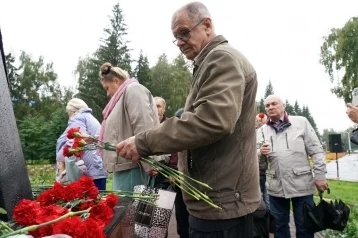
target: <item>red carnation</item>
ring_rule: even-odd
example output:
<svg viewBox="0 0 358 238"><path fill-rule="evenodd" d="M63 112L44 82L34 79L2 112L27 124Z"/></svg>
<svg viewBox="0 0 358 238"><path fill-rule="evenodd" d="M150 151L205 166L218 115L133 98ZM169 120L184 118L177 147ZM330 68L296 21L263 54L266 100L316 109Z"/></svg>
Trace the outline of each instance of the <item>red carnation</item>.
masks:
<svg viewBox="0 0 358 238"><path fill-rule="evenodd" d="M106 227L110 222L113 216L113 209L107 206L105 202L102 201L97 204L97 205L92 207L90 211L90 215L89 218L92 218L97 221L103 222Z"/></svg>
<svg viewBox="0 0 358 238"><path fill-rule="evenodd" d="M76 127L69 129L67 133L67 138L70 139L74 139L76 137L81 137L80 128L81 127Z"/></svg>
<svg viewBox="0 0 358 238"><path fill-rule="evenodd" d="M70 152L69 148L66 146L63 148L63 156L66 157L71 157L72 155Z"/></svg>
<svg viewBox="0 0 358 238"><path fill-rule="evenodd" d="M41 224L55 219L61 216L66 214L68 211L68 209L57 205L49 205L51 206L42 207L37 211L36 218L36 224Z"/></svg>
<svg viewBox="0 0 358 238"><path fill-rule="evenodd" d="M15 206L14 211L13 218L16 222L17 224L27 226L35 224L36 214L39 209L40 209L40 205L35 201L27 200L28 199L23 199Z"/></svg>
<svg viewBox="0 0 358 238"><path fill-rule="evenodd" d="M106 205L113 209L117 204L118 201L118 197L117 196L113 194L110 194L106 196L106 200L105 201Z"/></svg>
<svg viewBox="0 0 358 238"><path fill-rule="evenodd" d="M77 181L75 182L73 182L66 186L66 188L67 200L70 201L76 199L80 199L84 198L84 191L85 191L82 185Z"/></svg>
<svg viewBox="0 0 358 238"><path fill-rule="evenodd" d="M93 206L94 206L94 201L92 200L90 201L81 203L79 207L79 209L80 211L85 210Z"/></svg>
<svg viewBox="0 0 358 238"><path fill-rule="evenodd" d="M265 114L263 113L259 113L258 117L261 119L263 119L265 116Z"/></svg>
<svg viewBox="0 0 358 238"><path fill-rule="evenodd" d="M63 220L53 225L53 234L66 234L72 237L82 237L76 233L78 233L82 223L82 219L78 216L73 216L75 217L70 217Z"/></svg>
<svg viewBox="0 0 358 238"><path fill-rule="evenodd" d="M55 194L53 189L51 188L43 192L37 197L37 201L42 205L40 206L48 206L53 204L56 203Z"/></svg>
<svg viewBox="0 0 358 238"><path fill-rule="evenodd" d="M97 221L91 218L87 218L79 227L76 231L74 238L98 238L104 238L106 237L103 231L104 229L103 223Z"/></svg>
<svg viewBox="0 0 358 238"><path fill-rule="evenodd" d="M99 192L97 187L93 186L91 187L85 192L87 200L88 199L95 199L93 200L97 199Z"/></svg>
<svg viewBox="0 0 358 238"><path fill-rule="evenodd" d="M95 186L94 181L93 183L93 178L86 176L81 176L79 180L78 181L78 182L82 187L84 191L86 191L90 189L91 187Z"/></svg>

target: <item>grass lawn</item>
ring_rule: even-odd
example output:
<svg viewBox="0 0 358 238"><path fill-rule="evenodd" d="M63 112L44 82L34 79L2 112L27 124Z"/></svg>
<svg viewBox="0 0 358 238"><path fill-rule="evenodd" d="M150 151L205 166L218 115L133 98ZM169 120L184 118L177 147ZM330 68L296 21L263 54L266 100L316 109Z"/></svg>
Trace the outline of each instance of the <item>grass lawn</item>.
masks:
<svg viewBox="0 0 358 238"><path fill-rule="evenodd" d="M348 182L336 180L329 180L328 182L331 194L324 193L322 198L333 199L340 199L347 204L354 205L358 205L358 183L354 182ZM319 200L317 191L315 194L317 197L316 201L318 201Z"/></svg>

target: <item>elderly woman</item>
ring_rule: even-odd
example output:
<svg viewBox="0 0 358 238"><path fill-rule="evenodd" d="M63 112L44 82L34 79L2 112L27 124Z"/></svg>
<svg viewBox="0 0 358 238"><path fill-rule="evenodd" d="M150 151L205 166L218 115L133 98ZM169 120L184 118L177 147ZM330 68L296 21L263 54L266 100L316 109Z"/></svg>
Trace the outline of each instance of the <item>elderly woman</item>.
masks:
<svg viewBox="0 0 358 238"><path fill-rule="evenodd" d="M58 139L56 148L57 154L57 161L60 166L59 167L57 173L56 179L60 181L61 173L64 168L63 164L74 165L74 158L64 158L63 153L63 147L72 145L73 141L72 139L68 139L66 136L69 129L75 127L80 127L80 132L84 134L91 135L97 135L100 131L100 124L96 118L92 116L92 111L83 100L77 98L73 98L67 103L66 109L69 119L67 127L63 133ZM102 158L96 154L96 151L85 151L82 158L84 166L80 166L82 165L81 161L77 161L77 165L79 166L79 172L85 171L81 168L86 167L86 175L93 178L96 186L99 190L106 190L106 182L107 174L104 169L103 162Z"/></svg>
<svg viewBox="0 0 358 238"><path fill-rule="evenodd" d="M122 141L139 133L149 129L159 124L158 114L155 101L149 90L143 86L135 79L131 79L127 72L118 67L113 67L110 63L106 63L101 66L99 74L101 82L108 95L111 99L103 111L103 121L100 135L98 139L101 141L108 142L115 145ZM132 191L135 185L146 184L148 180L147 172L149 175L152 169L144 163L133 163L129 160L117 156L116 152L108 151L99 151L103 156L105 167L108 172L113 172L113 190Z"/></svg>

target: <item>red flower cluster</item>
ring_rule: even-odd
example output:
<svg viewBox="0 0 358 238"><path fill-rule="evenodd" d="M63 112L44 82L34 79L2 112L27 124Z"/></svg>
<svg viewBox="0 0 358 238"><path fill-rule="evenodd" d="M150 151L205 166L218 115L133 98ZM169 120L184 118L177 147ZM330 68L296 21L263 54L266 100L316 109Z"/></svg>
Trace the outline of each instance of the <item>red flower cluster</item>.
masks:
<svg viewBox="0 0 358 238"><path fill-rule="evenodd" d="M80 127L76 127L68 130L67 134L67 138L70 139L74 139L74 142L71 148L68 148L66 145L63 149L63 155L66 157L70 157L73 155L74 155L79 158L83 156L84 152L82 149L86 144L87 144L83 138L82 134L80 132Z"/></svg>
<svg viewBox="0 0 358 238"><path fill-rule="evenodd" d="M18 225L27 226L42 224L46 222L52 221L68 213L69 209L59 205L66 204L67 207L72 207L70 211L81 211L90 208L90 212L88 218L84 220L79 216L69 217L56 223L42 227L30 233L35 237L41 237L56 234L66 234L74 238L81 237L90 238L105 237L103 231L105 226L107 226L113 217L113 209L118 201L118 197L113 194L107 195L105 199L101 199L98 195L99 193L93 182L92 178L84 176L77 181L65 186L56 182L53 187L45 191L38 196L37 201L25 200L21 200L18 205L14 208L14 213L13 218Z"/></svg>

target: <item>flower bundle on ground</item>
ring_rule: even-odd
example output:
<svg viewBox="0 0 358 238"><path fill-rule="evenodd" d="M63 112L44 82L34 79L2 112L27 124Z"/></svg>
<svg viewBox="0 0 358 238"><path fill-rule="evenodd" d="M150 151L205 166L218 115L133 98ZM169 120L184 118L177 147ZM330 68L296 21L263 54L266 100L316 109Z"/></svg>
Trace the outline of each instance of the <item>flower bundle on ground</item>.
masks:
<svg viewBox="0 0 358 238"><path fill-rule="evenodd" d="M153 200L153 196L145 196L132 192L122 192L118 191L114 193L100 194L91 177L83 176L77 181L71 183L65 186L55 181L54 186L42 192L35 200L22 199L15 207L13 213L13 219L15 223L23 228L14 231L10 226L6 226L6 233L0 233L0 238L4 238L10 236L18 234L29 234L36 238L58 234L66 234L74 238L105 238L104 229L110 222L114 214L114 207L117 205L119 197L128 197L140 200ZM6 225L3 221L2 226Z"/></svg>

